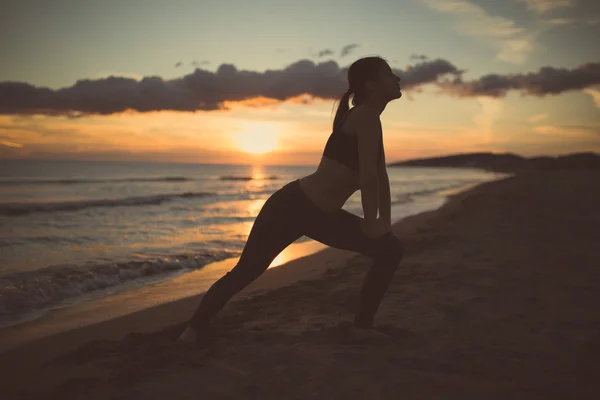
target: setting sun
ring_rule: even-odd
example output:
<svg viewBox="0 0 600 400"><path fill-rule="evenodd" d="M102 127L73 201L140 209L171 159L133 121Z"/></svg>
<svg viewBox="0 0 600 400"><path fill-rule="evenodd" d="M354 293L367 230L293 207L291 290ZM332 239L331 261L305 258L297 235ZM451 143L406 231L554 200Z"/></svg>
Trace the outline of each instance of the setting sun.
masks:
<svg viewBox="0 0 600 400"><path fill-rule="evenodd" d="M276 130L271 124L259 123L258 124L254 124L248 128L233 134L232 136L236 146L240 149L246 152L256 154L262 154L273 150L277 148L278 140L278 136Z"/></svg>

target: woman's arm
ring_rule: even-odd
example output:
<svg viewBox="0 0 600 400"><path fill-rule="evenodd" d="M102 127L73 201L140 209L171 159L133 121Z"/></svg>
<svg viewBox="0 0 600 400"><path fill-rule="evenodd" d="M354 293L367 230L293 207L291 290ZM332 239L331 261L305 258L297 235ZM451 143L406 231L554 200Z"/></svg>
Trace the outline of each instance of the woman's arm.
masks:
<svg viewBox="0 0 600 400"><path fill-rule="evenodd" d="M379 175L378 183L379 191L378 202L379 200L379 217L382 219L391 223L391 198L389 180L387 172Z"/></svg>
<svg viewBox="0 0 600 400"><path fill-rule="evenodd" d="M391 197L389 180L386 167L385 153L383 143L383 132L381 132L380 141L380 152L381 154L378 169L378 180L379 184L378 191L379 195L378 200L379 217L391 224Z"/></svg>
<svg viewBox="0 0 600 400"><path fill-rule="evenodd" d="M361 189L361 193L364 219L370 221L375 221L377 218L377 211L379 202L378 161L380 146L379 134L381 127L378 117L362 110L356 110L361 113L356 116L356 134L358 143L359 169L359 184Z"/></svg>

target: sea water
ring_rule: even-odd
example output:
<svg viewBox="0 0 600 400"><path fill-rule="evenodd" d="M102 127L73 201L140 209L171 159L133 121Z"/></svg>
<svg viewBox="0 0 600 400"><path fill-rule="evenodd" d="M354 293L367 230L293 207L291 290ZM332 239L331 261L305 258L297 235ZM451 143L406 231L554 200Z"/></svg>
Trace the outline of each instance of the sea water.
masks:
<svg viewBox="0 0 600 400"><path fill-rule="evenodd" d="M0 160L0 328L36 318L53 309L71 306L90 299L168 280L185 273L210 268L212 263L240 255L255 218L268 196L289 182L314 172L315 166L272 166L69 161ZM410 215L441 207L447 194L482 182L496 179L501 175L475 169L421 168L388 167L391 193L393 222ZM358 190L342 208L362 217L361 195ZM306 236L296 242L311 241Z"/></svg>

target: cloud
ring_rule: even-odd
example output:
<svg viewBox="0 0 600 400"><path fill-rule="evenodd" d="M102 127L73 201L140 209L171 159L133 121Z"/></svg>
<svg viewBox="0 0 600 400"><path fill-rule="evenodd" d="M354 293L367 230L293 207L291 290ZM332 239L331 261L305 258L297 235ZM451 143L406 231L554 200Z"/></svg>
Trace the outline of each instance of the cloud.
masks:
<svg viewBox="0 0 600 400"><path fill-rule="evenodd" d="M530 122L534 123L548 118L548 114L546 113L541 113L533 115L527 120Z"/></svg>
<svg viewBox="0 0 600 400"><path fill-rule="evenodd" d="M502 17L490 15L481 7L464 0L423 0L431 9L440 12L454 14L464 18L457 27L458 32L471 36L483 36L499 38L504 38L511 37L524 31L522 28L516 27L514 21Z"/></svg>
<svg viewBox="0 0 600 400"><path fill-rule="evenodd" d="M540 14L560 8L572 7L575 3L575 0L517 0L517 1L526 5L528 9L535 12Z"/></svg>
<svg viewBox="0 0 600 400"><path fill-rule="evenodd" d="M600 138L600 130L592 130L573 128L563 126L545 125L540 125L533 128L534 132L538 133L540 138L556 140L563 142L570 140L583 140L587 141L592 140L599 144L598 138Z"/></svg>
<svg viewBox="0 0 600 400"><path fill-rule="evenodd" d="M588 89L584 89L584 92L592 96L595 106L600 109L600 90Z"/></svg>
<svg viewBox="0 0 600 400"><path fill-rule="evenodd" d="M22 148L23 146L23 145L18 143L0 139L0 146L12 147L17 148Z"/></svg>
<svg viewBox="0 0 600 400"><path fill-rule="evenodd" d="M494 41L499 50L497 58L506 62L518 64L523 62L533 49L530 36L523 28L516 26L514 21L503 17L489 15L485 9L466 0L420 0L432 10L456 15L459 19L455 29L460 35L479 38L483 37Z"/></svg>
<svg viewBox="0 0 600 400"><path fill-rule="evenodd" d="M317 57L322 57L335 54L333 53L335 52L331 49L324 49L318 53Z"/></svg>
<svg viewBox="0 0 600 400"><path fill-rule="evenodd" d="M348 55L354 50L360 46L357 44L350 44L348 45L347 45L342 48L340 57L344 57L347 55Z"/></svg>
<svg viewBox="0 0 600 400"><path fill-rule="evenodd" d="M547 20L547 21L550 25L559 26L571 24L576 22L576 20L571 18L555 18L553 19Z"/></svg>
<svg viewBox="0 0 600 400"><path fill-rule="evenodd" d="M168 80L155 76L145 77L140 80L130 78L110 77L94 80L81 80L71 87L54 90L18 82L0 82L0 114L33 114L60 115L75 118L87 114L111 114L131 110L142 112L172 110L192 112L198 110L224 110L226 102L240 102L262 97L271 101L283 101L305 95L326 99L335 99L345 90L347 83L347 67L341 68L334 60L317 64L309 60L300 60L282 69L259 72L239 70L232 64L222 64L215 73L200 68L180 78ZM406 71L395 70L404 79L404 89L436 81L441 76L448 73L458 76L459 70L446 60L432 60L407 67Z"/></svg>
<svg viewBox="0 0 600 400"><path fill-rule="evenodd" d="M495 74L486 75L476 80L465 82L459 77L454 80L437 83L443 92L462 97L468 97L482 95L494 97L502 97L510 90L517 90L524 94L540 96L559 94L568 91L585 89L600 83L600 63L588 63L572 69L545 67L534 73L501 75Z"/></svg>
<svg viewBox="0 0 600 400"><path fill-rule="evenodd" d="M168 110L188 112L222 110L227 110L232 102L251 103L259 106L297 99L310 103L312 98L337 99L347 86L347 67L341 67L334 61L315 63L310 60L300 60L282 69L260 72L241 70L230 64L223 64L214 72L197 68L193 72L176 79L168 80L153 76L136 79L110 76L102 79L77 81L73 86L56 90L18 82L0 82L0 114L12 114L17 115L38 114L76 118L91 114L106 115L128 111L146 112ZM429 59L421 57L421 61L401 69L392 68L401 79L401 85L404 91L418 90L422 85L433 84L439 88L441 93L462 97L502 97L510 90L520 91L524 94L535 95L558 94L566 91L587 89L600 83L600 63L588 63L572 69L545 67L534 73L501 75L491 74L469 81L462 80L464 71L445 59Z"/></svg>
<svg viewBox="0 0 600 400"><path fill-rule="evenodd" d="M428 83L437 82L439 77L449 74L455 77L455 79L459 79L464 71L459 69L451 63L442 59L422 61L414 65L407 66L405 70L398 73L401 78L401 85L403 89L410 89Z"/></svg>
<svg viewBox="0 0 600 400"><path fill-rule="evenodd" d="M526 39L513 39L502 41L500 44L501 47L499 52L496 57L501 60L506 62L519 64L525 61L526 57L532 52L533 46L530 40Z"/></svg>
<svg viewBox="0 0 600 400"><path fill-rule="evenodd" d="M124 77L129 78L136 79L138 80L143 78L143 75L126 72L120 72L116 71L108 72L104 71L100 71L92 77L90 78L98 79L118 76L119 77Z"/></svg>

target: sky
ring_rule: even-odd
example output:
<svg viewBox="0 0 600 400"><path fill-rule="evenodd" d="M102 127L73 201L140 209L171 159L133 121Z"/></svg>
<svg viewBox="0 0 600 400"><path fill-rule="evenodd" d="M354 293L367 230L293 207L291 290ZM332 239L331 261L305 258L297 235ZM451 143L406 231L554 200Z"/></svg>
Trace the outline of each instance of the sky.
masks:
<svg viewBox="0 0 600 400"><path fill-rule="evenodd" d="M381 55L401 78L403 97L389 103L381 117L387 162L471 152L515 153L526 157L600 151L600 53L597 40L600 35L600 0L304 0L300 2L228 0L213 1L189 0L75 0L16 0L0 2L0 159L65 159L236 164L317 165L328 137L339 100L348 87L347 68L360 57Z"/></svg>

